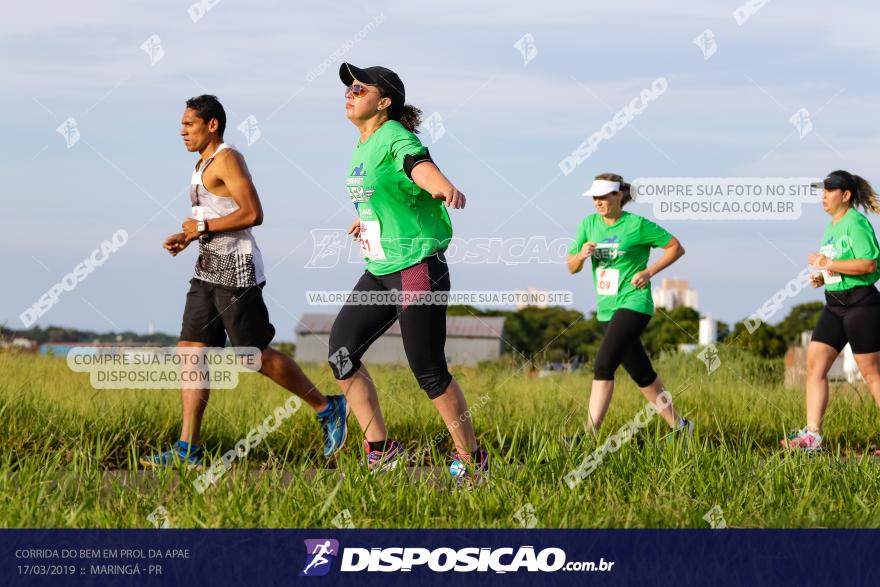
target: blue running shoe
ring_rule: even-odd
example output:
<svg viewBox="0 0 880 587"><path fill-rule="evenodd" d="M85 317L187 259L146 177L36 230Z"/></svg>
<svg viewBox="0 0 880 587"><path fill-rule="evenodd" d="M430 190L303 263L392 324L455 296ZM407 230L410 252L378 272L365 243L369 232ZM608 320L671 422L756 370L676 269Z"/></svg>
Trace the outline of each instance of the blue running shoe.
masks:
<svg viewBox="0 0 880 587"><path fill-rule="evenodd" d="M325 458L329 458L336 454L344 445L347 435L347 402L344 395L332 395L328 397L329 404L323 411L317 414L317 418L321 426L324 439L324 444L323 453Z"/></svg>
<svg viewBox="0 0 880 587"><path fill-rule="evenodd" d="M204 450L202 446L194 444L190 445L185 441L180 440L172 445L171 449L165 452L140 457L139 461L141 465L148 469L155 468L184 465L189 469L194 469L200 472L204 467Z"/></svg>
<svg viewBox="0 0 880 587"><path fill-rule="evenodd" d="M674 443L683 440L684 444L689 445L695 426L694 422L684 418L680 417L677 427L671 432L667 438L667 443Z"/></svg>

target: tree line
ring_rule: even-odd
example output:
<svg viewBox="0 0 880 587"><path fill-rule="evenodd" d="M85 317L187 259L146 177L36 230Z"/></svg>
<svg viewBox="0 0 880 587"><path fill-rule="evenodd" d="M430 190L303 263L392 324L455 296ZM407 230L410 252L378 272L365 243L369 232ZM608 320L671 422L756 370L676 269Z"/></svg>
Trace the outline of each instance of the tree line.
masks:
<svg viewBox="0 0 880 587"><path fill-rule="evenodd" d="M558 307L544 308L528 307L516 311L482 310L469 306L449 306L448 316L501 316L505 318L503 339L504 351L516 358L537 362L567 362L572 360L589 361L595 356L602 338L602 331L594 312L588 317L576 310ZM782 357L790 345L798 342L803 331L812 330L823 307L823 302L812 302L794 306L787 316L777 324L763 324L750 334L744 321L735 323L732 328L725 322L717 322L718 342L735 345L760 356L772 358ZM691 308L680 307L670 311L658 308L641 339L649 354L656 356L663 352L676 350L682 344L698 344L700 314Z"/></svg>

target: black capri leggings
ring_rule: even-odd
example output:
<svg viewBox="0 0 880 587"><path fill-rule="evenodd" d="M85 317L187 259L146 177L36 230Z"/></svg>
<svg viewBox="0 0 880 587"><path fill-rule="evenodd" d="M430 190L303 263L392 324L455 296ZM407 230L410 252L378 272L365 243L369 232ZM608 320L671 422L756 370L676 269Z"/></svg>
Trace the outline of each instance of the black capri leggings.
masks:
<svg viewBox="0 0 880 587"><path fill-rule="evenodd" d="M645 387L656 381L657 375L641 342L640 337L652 317L647 314L627 309L617 309L609 322L600 322L604 336L596 357L594 368L594 379L613 381L616 368L622 364L631 377L639 387Z"/></svg>
<svg viewBox="0 0 880 587"><path fill-rule="evenodd" d="M339 313L331 330L328 361L337 380L344 380L352 377L361 366L361 359L372 343L398 321L408 363L421 388L433 399L443 394L453 379L447 368L445 352L446 330L446 305L433 303L422 305L364 305L346 304ZM418 292L449 292L450 281L447 263L441 251L415 265L391 274L380 276L365 272L354 287L353 294L360 292L385 292L396 290L405 294L418 296Z"/></svg>

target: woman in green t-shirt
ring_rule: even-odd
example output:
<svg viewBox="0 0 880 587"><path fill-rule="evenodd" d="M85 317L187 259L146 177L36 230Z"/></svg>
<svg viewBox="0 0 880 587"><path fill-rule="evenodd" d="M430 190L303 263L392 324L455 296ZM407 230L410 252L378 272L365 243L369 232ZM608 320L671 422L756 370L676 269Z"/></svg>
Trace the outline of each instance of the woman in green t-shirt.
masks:
<svg viewBox="0 0 880 587"><path fill-rule="evenodd" d="M465 208L466 198L440 171L416 135L421 111L405 103L405 87L397 74L384 67L359 68L343 62L339 75L346 88L346 115L361 133L348 169L347 188L359 216L348 231L361 245L367 268L354 288L353 298L342 308L331 330L329 362L351 408L364 431L368 466L371 471L391 469L403 460L401 443L389 439L373 382L360 360L371 344L397 321L407 359L420 387L427 393L445 422L457 451L450 471L462 482L470 483L484 478L488 470L488 453L479 450L466 400L460 387L447 368L445 352L446 328L446 303L451 281L444 254L453 233L447 208Z"/></svg>
<svg viewBox="0 0 880 587"><path fill-rule="evenodd" d="M589 433L595 433L602 424L613 394L615 370L622 364L648 401L655 405L663 418L675 432L689 438L693 430L693 422L677 416L672 405L672 400L652 366L640 338L654 311L649 279L684 255L684 249L675 237L648 219L623 211L623 206L631 200L630 187L618 174L605 173L597 176L591 187L583 195L592 196L597 212L584 218L580 224L575 242L568 254L568 269L573 274L580 272L586 260L591 259L597 298L597 316L604 334L595 362L587 425ZM651 248L664 248L664 255L655 263L648 267Z"/></svg>
<svg viewBox="0 0 880 587"><path fill-rule="evenodd" d="M880 213L880 203L874 190L866 180L843 170L831 172L823 181L823 208L832 217L823 234L820 250L808 256L809 265L819 272L810 276L813 287L825 287L826 304L819 317L807 350L806 413L807 425L780 442L786 447L811 452L822 450L822 423L829 396L828 372L841 351L849 344L856 362L876 401L880 404L880 294L874 284L880 277L880 248L871 223L856 207L860 206L867 212Z"/></svg>

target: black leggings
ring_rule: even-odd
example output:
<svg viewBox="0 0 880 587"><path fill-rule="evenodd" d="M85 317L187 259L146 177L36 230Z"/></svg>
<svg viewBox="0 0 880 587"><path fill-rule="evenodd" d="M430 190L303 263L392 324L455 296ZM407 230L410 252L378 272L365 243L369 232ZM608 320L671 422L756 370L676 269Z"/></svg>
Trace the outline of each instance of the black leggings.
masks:
<svg viewBox="0 0 880 587"><path fill-rule="evenodd" d="M331 330L328 361L337 380L344 380L352 377L361 366L361 359L372 343L398 321L402 340L409 365L420 386L431 399L441 396L453 379L448 370L445 353L446 329L446 305L364 305L346 304L339 313ZM449 272L443 253L439 252L413 266L391 274L380 276L365 272L354 287L354 292L387 292L392 289L401 292L448 292L450 288Z"/></svg>
<svg viewBox="0 0 880 587"><path fill-rule="evenodd" d="M609 322L600 322L604 336L595 360L594 371L594 379L598 380L613 381L616 368L622 364L631 377L639 387L645 387L656 381L657 375L641 342L640 337L652 317L648 314L626 309L617 309Z"/></svg>

